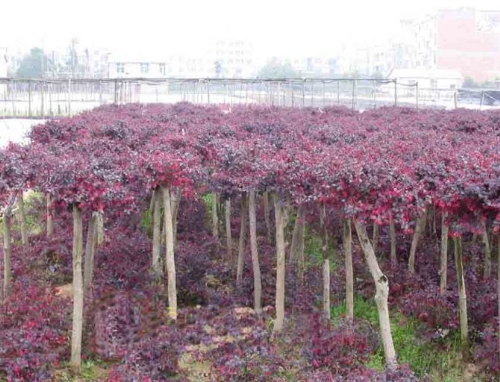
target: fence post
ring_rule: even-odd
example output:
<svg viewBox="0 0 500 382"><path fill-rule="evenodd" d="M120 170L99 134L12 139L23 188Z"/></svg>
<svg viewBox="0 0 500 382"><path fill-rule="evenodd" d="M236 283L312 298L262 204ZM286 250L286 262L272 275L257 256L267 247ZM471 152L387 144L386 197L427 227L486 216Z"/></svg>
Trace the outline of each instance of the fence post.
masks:
<svg viewBox="0 0 500 382"><path fill-rule="evenodd" d="M11 86L12 108L12 112L13 116L16 116L16 81L14 80L12 80Z"/></svg>
<svg viewBox="0 0 500 382"><path fill-rule="evenodd" d="M114 81L114 104L118 104L118 81L116 78Z"/></svg>
<svg viewBox="0 0 500 382"><path fill-rule="evenodd" d="M356 83L356 79L351 80L353 81L352 94L352 110L356 109L355 108L355 97Z"/></svg>
<svg viewBox="0 0 500 382"><path fill-rule="evenodd" d="M103 103L102 85L102 79L99 79L99 105L102 105Z"/></svg>
<svg viewBox="0 0 500 382"><path fill-rule="evenodd" d="M457 109L458 107L458 92L459 91L455 90L454 95L454 108Z"/></svg>
<svg viewBox="0 0 500 382"><path fill-rule="evenodd" d="M416 107L418 111L419 108L419 85L417 81L415 85L416 91Z"/></svg>
<svg viewBox="0 0 500 382"><path fill-rule="evenodd" d="M327 106L326 105L326 85L325 81L322 81L323 87L323 107Z"/></svg>
<svg viewBox="0 0 500 382"><path fill-rule="evenodd" d="M210 79L207 79L207 103L209 104L211 103L210 98Z"/></svg>
<svg viewBox="0 0 500 382"><path fill-rule="evenodd" d="M314 106L314 80L312 80L311 83L311 106Z"/></svg>
<svg viewBox="0 0 500 382"><path fill-rule="evenodd" d="M30 80L28 80L28 113L31 118L32 116L32 81Z"/></svg>
<svg viewBox="0 0 500 382"><path fill-rule="evenodd" d="M41 88L41 117L44 117L45 113L44 96L45 83L43 79L42 80L40 84Z"/></svg>
<svg viewBox="0 0 500 382"><path fill-rule="evenodd" d="M484 90L481 90L481 94L480 105L480 110L482 109L484 97Z"/></svg>
<svg viewBox="0 0 500 382"><path fill-rule="evenodd" d="M69 78L68 81L68 89L67 93L68 99L68 116L71 116L71 78Z"/></svg>
<svg viewBox="0 0 500 382"><path fill-rule="evenodd" d="M394 80L394 104L396 107L398 103L397 86L397 80Z"/></svg>
<svg viewBox="0 0 500 382"><path fill-rule="evenodd" d="M305 104L305 83L306 79L303 79L302 86L302 105L304 108Z"/></svg>
<svg viewBox="0 0 500 382"><path fill-rule="evenodd" d="M337 103L340 107L340 80L337 80Z"/></svg>

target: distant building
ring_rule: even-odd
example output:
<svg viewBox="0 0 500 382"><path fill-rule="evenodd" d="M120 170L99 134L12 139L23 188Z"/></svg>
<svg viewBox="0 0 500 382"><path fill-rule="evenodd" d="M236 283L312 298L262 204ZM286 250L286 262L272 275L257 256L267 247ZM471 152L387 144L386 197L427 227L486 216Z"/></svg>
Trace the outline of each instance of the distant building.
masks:
<svg viewBox="0 0 500 382"><path fill-rule="evenodd" d="M144 57L134 56L126 57L122 56L110 55L107 64L108 69L107 78L164 78L168 77L167 64L167 60L163 59Z"/></svg>
<svg viewBox="0 0 500 382"><path fill-rule="evenodd" d="M250 42L243 40L222 40L215 42L214 46L209 49L205 56L207 60L206 64L212 77L237 78L246 78L253 77L256 71L255 64L255 60L253 46Z"/></svg>
<svg viewBox="0 0 500 382"><path fill-rule="evenodd" d="M4 78L7 77L8 73L8 62L9 64L7 48L0 47L0 78ZM5 84L0 83L0 99L5 99L4 95L7 90L7 85Z"/></svg>
<svg viewBox="0 0 500 382"><path fill-rule="evenodd" d="M8 69L8 64L9 60L8 59L8 55L7 48L1 47L0 48L0 78L5 77L7 77Z"/></svg>
<svg viewBox="0 0 500 382"><path fill-rule="evenodd" d="M461 88L464 79L458 71L441 69L395 69L388 76L389 79L397 80L398 84L403 85L411 86L418 83L419 88L437 90L452 90Z"/></svg>
<svg viewBox="0 0 500 382"><path fill-rule="evenodd" d="M450 69L458 71L465 77L470 77L477 81L495 80L500 77L500 11L487 11L466 7L468 8L447 9L441 10L421 20L403 21L399 39L392 47L393 52L397 47L401 51L393 57L393 64L395 68L423 68Z"/></svg>
<svg viewBox="0 0 500 382"><path fill-rule="evenodd" d="M338 66L339 62L336 58L315 56L292 56L283 58L277 57L272 57L268 59L268 63L273 63L281 65L289 64L294 71L297 72L300 77L310 77L321 78L319 77L328 78L338 73Z"/></svg>

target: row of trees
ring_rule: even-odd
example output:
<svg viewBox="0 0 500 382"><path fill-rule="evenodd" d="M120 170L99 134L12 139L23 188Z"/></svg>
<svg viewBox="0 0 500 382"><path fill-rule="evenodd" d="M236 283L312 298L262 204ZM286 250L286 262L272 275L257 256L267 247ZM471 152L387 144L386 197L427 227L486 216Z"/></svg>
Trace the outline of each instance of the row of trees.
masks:
<svg viewBox="0 0 500 382"><path fill-rule="evenodd" d="M322 242L324 290L323 307L325 317L330 315L330 265L328 248L331 216L340 214L342 220L345 261L347 318L353 319L352 229L356 233L375 285L375 295L387 367L396 368L397 359L391 335L388 302L390 281L380 268L377 253L378 230L386 225L390 228L391 260L395 261L398 254L397 232L413 235L408 264L409 272L415 272L415 261L422 232L429 217L442 222L440 289L447 290L448 239L453 239L459 292L460 321L464 356L468 354L467 303L460 238L469 234L481 235L485 244L483 277L491 277L491 234L498 231L500 220L500 114L457 110L451 112L385 108L359 114L345 109L294 109L240 106L226 113L215 107L204 107L183 103L174 105L145 105L107 106L70 118L49 122L32 128L30 146L11 145L0 153L0 191L4 220L4 296L8 298L10 281L8 219L16 195L29 188L47 194L47 228L50 235L54 213L62 207L73 210L73 268L74 306L71 361L76 367L80 366L84 294L91 290L93 253L101 214L139 214L149 205L153 216L152 267L157 275L166 275L170 318L178 317L175 254L177 216L181 199L212 193L214 237L219 237L218 206L225 205L227 260L235 263L237 280L241 282L246 231L249 231L254 281L254 309L259 314L262 310L262 302L256 214L258 204L263 203L268 237L274 236L276 251L276 316L273 329L276 335L284 328L285 319L286 227L292 216L295 221L289 250L291 261L297 264L299 280L304 270L304 232L308 219L318 215ZM241 223L238 253L233 255L230 220L234 203L241 204ZM84 268L83 221L88 221ZM274 210L275 233L271 232L270 214ZM162 259L160 248L162 241L166 244L166 253Z"/></svg>

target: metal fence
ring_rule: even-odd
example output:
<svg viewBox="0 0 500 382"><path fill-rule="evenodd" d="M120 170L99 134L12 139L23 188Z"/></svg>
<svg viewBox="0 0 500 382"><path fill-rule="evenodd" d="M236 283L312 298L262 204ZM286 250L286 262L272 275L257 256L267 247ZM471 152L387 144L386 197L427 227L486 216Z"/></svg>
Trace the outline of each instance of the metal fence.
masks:
<svg viewBox="0 0 500 382"><path fill-rule="evenodd" d="M313 106L317 107L338 105L360 110L392 105L415 107L431 107L450 108L461 106L457 90L449 89L421 89L417 84L405 85L393 80L330 78L332 79L275 79L271 80L249 79L151 79L136 78L116 79L55 79L45 80L0 78L0 118L43 118L73 115L100 105L132 103L172 103L184 101L200 104L261 104L297 107Z"/></svg>

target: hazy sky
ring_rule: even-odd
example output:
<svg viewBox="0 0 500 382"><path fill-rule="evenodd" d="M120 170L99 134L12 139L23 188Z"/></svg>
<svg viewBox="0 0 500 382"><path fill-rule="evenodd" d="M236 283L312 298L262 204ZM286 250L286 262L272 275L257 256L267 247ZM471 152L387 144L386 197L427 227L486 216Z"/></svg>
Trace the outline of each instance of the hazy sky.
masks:
<svg viewBox="0 0 500 382"><path fill-rule="evenodd" d="M383 0L175 0L0 0L0 46L8 46L11 51L26 50L35 45L43 46L47 49L66 49L72 36L78 38L82 45L93 47L106 47L118 53L139 51L147 55L161 50L177 52L182 51L186 52L202 49L208 41L228 37L244 38L253 42L256 50L263 55L274 55L327 54L343 43L360 41L385 35L397 25L399 19L423 13L437 7L454 7L471 4L481 8L500 9L500 0L401 0L397 1Z"/></svg>

